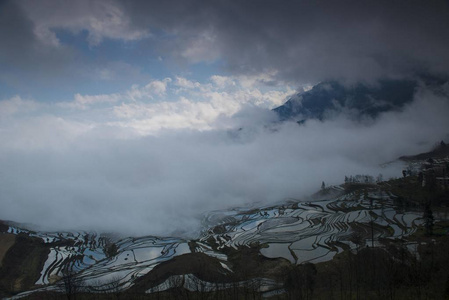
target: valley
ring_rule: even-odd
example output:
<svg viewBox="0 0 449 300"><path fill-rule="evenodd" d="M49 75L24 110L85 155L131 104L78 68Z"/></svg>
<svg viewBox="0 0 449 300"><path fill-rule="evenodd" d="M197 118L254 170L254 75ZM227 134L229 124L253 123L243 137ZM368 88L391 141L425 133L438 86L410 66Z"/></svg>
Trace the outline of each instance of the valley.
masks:
<svg viewBox="0 0 449 300"><path fill-rule="evenodd" d="M36 293L65 292L61 282L68 276L76 278L89 293L98 293L134 291L141 293L154 293L174 289L178 284L191 291L197 291L199 282L202 288L212 290L222 283L221 289L228 289L237 282L239 286L253 285L256 279L258 292L269 295L284 292L281 273L291 265L317 264L327 262L344 253L367 248L384 248L390 243L400 242L411 253L417 253L419 242L413 237L423 228L425 221L421 207L403 209L397 202L398 197L390 192L393 181L376 184L347 184L325 188L307 200L288 199L276 205L261 207L242 207L206 213L203 220L203 229L197 239L189 239L151 236L122 238L118 235L89 232L35 232L12 223L3 223L2 238L12 240L14 236L33 240L47 254L38 267L27 272L40 275L27 285L17 285L24 279L19 276L9 284L13 286L8 293L14 299L30 296ZM447 213L435 213L435 222L447 221ZM14 255L5 253L4 261ZM193 259L199 262L193 265L188 262Z"/></svg>

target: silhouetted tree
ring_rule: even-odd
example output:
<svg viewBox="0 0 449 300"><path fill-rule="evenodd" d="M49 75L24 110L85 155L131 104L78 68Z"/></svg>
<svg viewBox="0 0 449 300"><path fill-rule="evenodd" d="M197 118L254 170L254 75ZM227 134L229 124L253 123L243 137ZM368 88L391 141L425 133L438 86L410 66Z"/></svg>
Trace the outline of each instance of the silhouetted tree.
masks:
<svg viewBox="0 0 449 300"><path fill-rule="evenodd" d="M315 265L311 263L305 263L291 268L287 273L284 285L290 299L312 299L315 283L317 272Z"/></svg>
<svg viewBox="0 0 449 300"><path fill-rule="evenodd" d="M433 213L430 206L430 202L427 202L425 208L423 216L424 220L424 224L426 231L426 235L432 235L433 233L434 220Z"/></svg>
<svg viewBox="0 0 449 300"><path fill-rule="evenodd" d="M75 271L68 265L62 273L63 273L63 275L59 283L59 287L64 291L68 300L75 299L76 299L77 294L84 291L85 289L85 283L83 278L79 277Z"/></svg>
<svg viewBox="0 0 449 300"><path fill-rule="evenodd" d="M379 183L383 181L383 175L381 173L377 176L376 180L378 184Z"/></svg>
<svg viewBox="0 0 449 300"><path fill-rule="evenodd" d="M357 253L358 253L362 245L366 244L365 243L364 237L360 232L356 231L351 234L350 241L354 243L356 245L356 249Z"/></svg>

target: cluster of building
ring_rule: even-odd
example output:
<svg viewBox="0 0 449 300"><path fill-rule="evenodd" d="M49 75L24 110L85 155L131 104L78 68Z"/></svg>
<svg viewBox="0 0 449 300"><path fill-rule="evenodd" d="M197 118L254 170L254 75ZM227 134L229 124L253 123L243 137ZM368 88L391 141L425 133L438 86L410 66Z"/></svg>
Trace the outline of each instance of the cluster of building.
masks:
<svg viewBox="0 0 449 300"><path fill-rule="evenodd" d="M435 159L429 158L426 162L422 164L422 170L419 172L418 177L423 186L432 187L438 187L444 189L449 189L449 158L439 159Z"/></svg>

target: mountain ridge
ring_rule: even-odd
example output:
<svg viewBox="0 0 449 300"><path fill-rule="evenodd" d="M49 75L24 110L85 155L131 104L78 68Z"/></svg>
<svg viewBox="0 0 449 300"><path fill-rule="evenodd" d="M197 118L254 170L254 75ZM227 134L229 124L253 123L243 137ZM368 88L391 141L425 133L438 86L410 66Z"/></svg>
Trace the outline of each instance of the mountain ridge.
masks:
<svg viewBox="0 0 449 300"><path fill-rule="evenodd" d="M421 86L432 87L439 87L446 83L448 79L429 76L422 76L417 79L384 79L372 84L368 84L360 82L351 85L347 85L334 80L325 81L317 84L307 91L301 92L293 96L282 105L272 110L278 115L280 121L294 120L301 123L308 119L317 119L322 121L332 113L351 112L356 118L367 117L375 118L385 112L399 110L413 101L416 90Z"/></svg>

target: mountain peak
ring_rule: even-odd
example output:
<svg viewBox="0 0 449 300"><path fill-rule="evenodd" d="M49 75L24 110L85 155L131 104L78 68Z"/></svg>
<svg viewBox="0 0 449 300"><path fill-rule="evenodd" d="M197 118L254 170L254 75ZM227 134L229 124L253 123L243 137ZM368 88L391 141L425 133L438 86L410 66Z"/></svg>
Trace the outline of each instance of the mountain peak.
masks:
<svg viewBox="0 0 449 300"><path fill-rule="evenodd" d="M406 104L412 102L415 91L418 85L418 81L414 80L382 80L374 84L370 85L363 83L358 83L351 85L345 85L337 81L324 81L314 86L311 90L299 93L291 98L283 105L274 109L282 121L287 120L293 120L316 119L323 120L329 112L354 111L357 116L369 116L375 118L380 114L387 111L400 109Z"/></svg>

